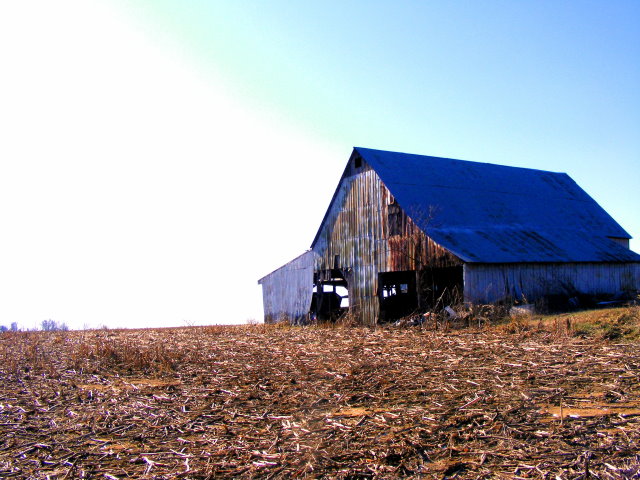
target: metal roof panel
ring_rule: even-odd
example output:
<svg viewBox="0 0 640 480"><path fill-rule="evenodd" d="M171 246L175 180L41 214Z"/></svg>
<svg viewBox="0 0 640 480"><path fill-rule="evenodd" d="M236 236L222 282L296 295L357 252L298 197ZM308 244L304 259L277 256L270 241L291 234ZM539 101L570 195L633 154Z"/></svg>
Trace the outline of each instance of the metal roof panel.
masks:
<svg viewBox="0 0 640 480"><path fill-rule="evenodd" d="M432 238L453 253L470 262L543 262L640 261L640 256L614 242L607 237L630 238L629 234L600 206L566 174L532 169L368 149L356 147L355 151L373 168L407 214Z"/></svg>

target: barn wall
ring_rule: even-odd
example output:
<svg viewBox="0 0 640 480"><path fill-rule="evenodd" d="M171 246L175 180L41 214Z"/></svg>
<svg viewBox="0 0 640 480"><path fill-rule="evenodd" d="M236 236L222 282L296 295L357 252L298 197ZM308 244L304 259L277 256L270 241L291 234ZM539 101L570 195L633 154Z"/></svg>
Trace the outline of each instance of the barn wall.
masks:
<svg viewBox="0 0 640 480"><path fill-rule="evenodd" d="M535 301L541 297L551 294L571 294L577 292L587 294L613 294L640 289L640 263L581 263L559 264L464 264L464 301L475 303L492 303L508 297L519 299L524 296L528 301Z"/></svg>
<svg viewBox="0 0 640 480"><path fill-rule="evenodd" d="M293 260L287 264L258 281L262 286L265 323L274 323L285 318L295 322L300 322L304 320L309 312L311 304L313 289L313 278L314 256L313 252L309 251Z"/></svg>
<svg viewBox="0 0 640 480"><path fill-rule="evenodd" d="M314 244L313 251L318 255L315 267L319 271L331 269L336 265L348 274L350 307L363 324L375 324L379 315L378 284L378 272L415 270L427 266L446 266L460 263L460 261L427 237L397 205L393 206L391 229L389 219L389 209L393 202L393 198L376 173L365 164L356 170L352 159L340 184Z"/></svg>

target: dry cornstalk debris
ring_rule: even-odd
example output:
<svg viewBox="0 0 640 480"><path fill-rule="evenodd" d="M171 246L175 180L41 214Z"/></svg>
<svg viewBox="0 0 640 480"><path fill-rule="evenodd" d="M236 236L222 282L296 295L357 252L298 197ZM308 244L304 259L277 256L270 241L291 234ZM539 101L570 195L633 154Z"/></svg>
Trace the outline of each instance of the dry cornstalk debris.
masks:
<svg viewBox="0 0 640 480"><path fill-rule="evenodd" d="M640 477L640 350L637 344L578 338L540 330L510 333L490 328L434 331L418 328L308 328L254 325L250 326L70 332L11 332L0 335L0 478L66 479L83 478L205 479L210 478L514 478L605 479Z"/></svg>

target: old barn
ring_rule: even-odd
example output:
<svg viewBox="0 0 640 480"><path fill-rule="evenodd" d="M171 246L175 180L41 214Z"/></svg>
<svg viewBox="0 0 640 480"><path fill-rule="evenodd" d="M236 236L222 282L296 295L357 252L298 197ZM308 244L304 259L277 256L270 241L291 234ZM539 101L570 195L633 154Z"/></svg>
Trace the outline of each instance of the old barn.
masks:
<svg viewBox="0 0 640 480"><path fill-rule="evenodd" d="M331 318L348 309L365 324L373 324L453 302L490 303L503 301L556 302L587 296L611 297L636 292L640 289L640 256L629 249L630 235L566 174L538 170L360 148L354 148L309 251L259 280L263 290L265 321L271 322L286 318L300 323L313 318Z"/></svg>

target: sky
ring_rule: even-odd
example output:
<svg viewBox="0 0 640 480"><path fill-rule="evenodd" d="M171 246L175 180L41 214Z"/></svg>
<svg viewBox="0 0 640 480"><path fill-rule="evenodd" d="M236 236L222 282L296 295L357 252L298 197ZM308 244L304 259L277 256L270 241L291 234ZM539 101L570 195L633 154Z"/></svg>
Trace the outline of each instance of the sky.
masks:
<svg viewBox="0 0 640 480"><path fill-rule="evenodd" d="M308 249L354 146L566 172L632 235L631 248L640 251L640 2L634 1L327 1L323 2L172 0L36 0L0 4L0 324L34 328L47 318L73 327L151 327L239 323L262 318L261 293L257 280Z"/></svg>

